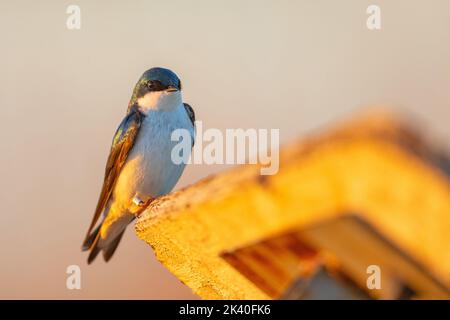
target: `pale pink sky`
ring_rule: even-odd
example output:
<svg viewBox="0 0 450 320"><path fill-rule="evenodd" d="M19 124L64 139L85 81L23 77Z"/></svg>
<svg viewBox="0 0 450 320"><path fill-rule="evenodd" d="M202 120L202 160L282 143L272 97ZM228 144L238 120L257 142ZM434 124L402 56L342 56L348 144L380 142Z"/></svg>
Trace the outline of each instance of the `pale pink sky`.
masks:
<svg viewBox="0 0 450 320"><path fill-rule="evenodd" d="M112 136L126 109L132 88L142 72L153 66L169 67L179 74L184 84L184 95L206 127L229 128L279 128L282 142L287 142L365 106L383 104L413 114L444 142L450 139L450 0L415 0L375 1L382 9L382 30L370 32L366 27L366 8L373 1L357 0L335 1L143 1L0 1L0 110L2 145L0 164L0 189L2 208L0 215L0 298L192 298L190 291L156 261L149 246L137 239L131 225L113 260L106 265L100 259L88 267L80 247L96 203ZM77 263L82 269L82 291L70 291L65 288L66 266ZM189 166L177 187L184 186L224 167ZM66 8L70 3L81 6L82 24L80 31L66 30Z"/></svg>

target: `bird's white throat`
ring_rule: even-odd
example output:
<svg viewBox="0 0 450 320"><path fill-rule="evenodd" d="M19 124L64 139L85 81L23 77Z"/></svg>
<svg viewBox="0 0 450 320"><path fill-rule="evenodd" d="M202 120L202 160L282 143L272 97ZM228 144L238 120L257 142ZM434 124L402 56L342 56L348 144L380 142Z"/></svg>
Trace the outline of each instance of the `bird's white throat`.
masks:
<svg viewBox="0 0 450 320"><path fill-rule="evenodd" d="M167 92L169 91L158 91L154 92L150 92L146 93L142 98L138 98L137 102L142 112L146 113L148 111L152 110L167 111L171 111L176 107L182 104L182 98L181 91Z"/></svg>

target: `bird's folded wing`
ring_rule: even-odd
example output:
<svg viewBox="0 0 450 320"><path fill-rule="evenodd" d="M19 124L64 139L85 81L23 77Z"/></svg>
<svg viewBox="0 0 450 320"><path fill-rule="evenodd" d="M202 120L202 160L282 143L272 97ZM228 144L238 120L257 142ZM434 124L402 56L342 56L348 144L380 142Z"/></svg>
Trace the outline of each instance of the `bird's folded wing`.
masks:
<svg viewBox="0 0 450 320"><path fill-rule="evenodd" d="M131 109L119 126L114 136L106 166L103 185L95 212L93 219L87 233L84 247L85 246L91 232L102 212L107 204L112 192L113 188L123 166L131 149L133 146L141 125L143 116L136 107Z"/></svg>
<svg viewBox="0 0 450 320"><path fill-rule="evenodd" d="M183 103L184 107L189 118L193 126L193 127L195 131L195 114L193 109L189 104L185 103ZM194 146L195 138L196 137L191 137L193 138L192 142L192 146Z"/></svg>
<svg viewBox="0 0 450 320"><path fill-rule="evenodd" d="M185 109L193 126L195 126L195 114L193 109L189 104L185 103L183 103Z"/></svg>

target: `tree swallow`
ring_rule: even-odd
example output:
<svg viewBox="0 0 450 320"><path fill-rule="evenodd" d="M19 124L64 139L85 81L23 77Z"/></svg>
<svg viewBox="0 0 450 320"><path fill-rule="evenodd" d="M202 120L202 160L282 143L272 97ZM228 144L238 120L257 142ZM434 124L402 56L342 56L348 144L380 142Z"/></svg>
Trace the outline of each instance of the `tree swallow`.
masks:
<svg viewBox="0 0 450 320"><path fill-rule="evenodd" d="M89 250L88 263L89 265L102 250L105 261L109 261L117 247L128 224L145 209L152 199L170 192L179 179L185 167L185 163L175 164L171 158L171 152L177 142L171 140L171 133L178 128L188 130L192 139L192 145L195 138L195 117L193 109L187 104L182 101L180 78L170 70L162 68L152 68L143 74L136 85L129 103L127 113L115 133L106 166L103 185L95 212L82 247L83 251ZM101 221L96 225L102 215Z"/></svg>

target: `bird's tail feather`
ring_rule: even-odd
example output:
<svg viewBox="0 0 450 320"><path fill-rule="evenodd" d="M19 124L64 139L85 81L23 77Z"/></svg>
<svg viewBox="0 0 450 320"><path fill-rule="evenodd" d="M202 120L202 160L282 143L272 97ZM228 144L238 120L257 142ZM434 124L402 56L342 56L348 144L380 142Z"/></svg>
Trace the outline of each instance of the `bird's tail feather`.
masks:
<svg viewBox="0 0 450 320"><path fill-rule="evenodd" d="M82 247L83 251L90 250L87 262L90 264L92 263L99 253L101 251L103 251L103 256L105 261L108 262L116 250L125 231L124 229L111 241L107 241L110 243L105 244L104 240L100 239L100 231L102 224L100 224L91 234L87 236L84 242Z"/></svg>
<svg viewBox="0 0 450 320"><path fill-rule="evenodd" d="M88 257L87 263L90 264L91 264L98 254L102 249L98 246L99 243L100 233L98 233L97 236L94 241L90 250L91 250Z"/></svg>
<svg viewBox="0 0 450 320"><path fill-rule="evenodd" d="M118 246L125 231L125 228L108 246L103 249L103 256L105 261L108 262L114 253Z"/></svg>

